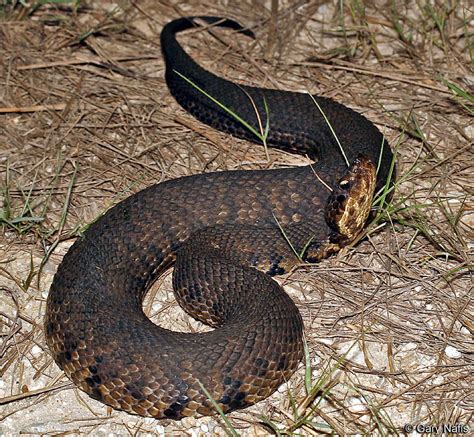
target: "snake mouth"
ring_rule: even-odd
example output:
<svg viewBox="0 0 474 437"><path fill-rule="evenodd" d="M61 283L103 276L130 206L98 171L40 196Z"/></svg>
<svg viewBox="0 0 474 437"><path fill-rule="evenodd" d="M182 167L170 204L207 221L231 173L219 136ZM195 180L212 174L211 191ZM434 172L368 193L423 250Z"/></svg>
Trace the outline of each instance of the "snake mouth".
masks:
<svg viewBox="0 0 474 437"><path fill-rule="evenodd" d="M374 163L370 159L360 154L353 162L345 174L339 181L328 199L326 210L325 218L328 225L336 234L333 238L343 245L348 244L353 241L358 234L362 229L369 215L376 185L376 171Z"/></svg>

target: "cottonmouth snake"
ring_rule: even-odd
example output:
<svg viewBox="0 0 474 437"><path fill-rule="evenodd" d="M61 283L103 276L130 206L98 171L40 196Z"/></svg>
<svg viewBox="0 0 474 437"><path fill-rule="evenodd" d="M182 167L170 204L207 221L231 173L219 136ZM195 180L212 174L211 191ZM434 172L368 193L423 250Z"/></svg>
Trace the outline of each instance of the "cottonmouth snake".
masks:
<svg viewBox="0 0 474 437"><path fill-rule="evenodd" d="M189 82L204 90L255 128L259 128L256 107L263 124L269 114L268 146L309 156L318 162L311 166L271 170L219 172L189 176L154 185L123 200L91 225L66 254L54 278L47 301L45 328L47 343L57 363L77 386L91 396L115 408L146 416L177 419L187 416L214 414L215 409L203 387L225 412L245 407L267 397L291 376L302 357L303 322L295 304L270 276L283 273L302 260L315 261L327 256L354 239L365 223L371 204L374 186L381 187L388 177L392 153L377 128L363 116L328 98L314 96L316 103L306 94L236 85L201 68L187 55L176 40L175 33L195 26L193 18L183 18L167 23L161 34L161 45L166 63L166 81L171 92L181 106L204 123L238 137L259 141L254 134ZM195 334L171 332L152 323L143 313L142 302L148 288L174 261L173 285L179 304L194 317L216 328L210 332ZM200 17L207 23L234 29L249 36L254 35L234 21L210 17ZM328 121L334 130L351 165L347 167ZM333 188L331 193L321 181Z"/></svg>

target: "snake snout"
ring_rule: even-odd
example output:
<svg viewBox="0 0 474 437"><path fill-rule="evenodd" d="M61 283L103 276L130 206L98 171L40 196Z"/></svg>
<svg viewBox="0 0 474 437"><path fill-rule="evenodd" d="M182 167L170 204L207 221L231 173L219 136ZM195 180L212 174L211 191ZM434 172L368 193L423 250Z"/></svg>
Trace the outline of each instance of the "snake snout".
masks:
<svg viewBox="0 0 474 437"><path fill-rule="evenodd" d="M374 194L376 179L376 171L375 166L372 161L360 154L353 162L345 174L339 181L328 199L326 210L326 221L329 227L338 234L339 240L341 240L346 244L350 243L357 235L363 227L369 215Z"/></svg>

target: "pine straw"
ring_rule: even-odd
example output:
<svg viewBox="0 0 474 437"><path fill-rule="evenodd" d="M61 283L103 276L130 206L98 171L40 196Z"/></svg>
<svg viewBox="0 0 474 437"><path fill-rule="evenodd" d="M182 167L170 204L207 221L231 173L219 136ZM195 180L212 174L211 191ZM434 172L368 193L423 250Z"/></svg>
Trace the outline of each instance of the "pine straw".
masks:
<svg viewBox="0 0 474 437"><path fill-rule="evenodd" d="M84 2L79 10L63 4L30 9L17 5L1 12L6 20L1 23L0 158L3 201L0 267L1 302L0 385L2 433L113 432L119 433L212 432L221 427L214 418L163 423L113 411L77 392L51 360L41 331L46 296L55 269L71 243L97 216L123 198L151 184L189 174L219 170L266 168L305 164L305 159L270 150L270 161L262 148L230 137L203 126L180 109L167 90L163 77L164 67L159 48L159 32L165 22L179 15L203 13L230 16L256 29L257 41L219 30L181 38L198 62L223 76L250 84L320 93L350 105L379 125L398 152L399 184L392 204L359 244L320 264L301 268L281 280L303 313L311 363L312 381L305 389L303 368L276 395L254 407L229 416L238 433L263 434L272 428L294 433L383 433L410 424L471 424L474 407L472 264L474 214L473 192L472 103L468 96L455 96L452 90L472 90L474 76L470 66L473 11L461 3L412 3L407 7L390 3L365 9L357 2L325 4L318 2L274 2L271 12L255 0L224 6L204 1L174 7L171 2L120 3L121 8L97 2ZM155 298L145 308L164 325L177 329L199 329L178 311L166 276L153 290Z"/></svg>

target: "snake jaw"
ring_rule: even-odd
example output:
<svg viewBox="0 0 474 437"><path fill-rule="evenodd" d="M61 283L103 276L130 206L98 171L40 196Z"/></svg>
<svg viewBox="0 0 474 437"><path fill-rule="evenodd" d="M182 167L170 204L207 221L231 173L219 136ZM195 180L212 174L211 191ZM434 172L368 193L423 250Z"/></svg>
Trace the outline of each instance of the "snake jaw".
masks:
<svg viewBox="0 0 474 437"><path fill-rule="evenodd" d="M326 210L326 221L328 225L336 234L331 239L343 246L354 240L357 235L362 229L369 215L376 185L376 170L373 162L363 155L359 155L353 162L345 174L340 180L328 199Z"/></svg>

